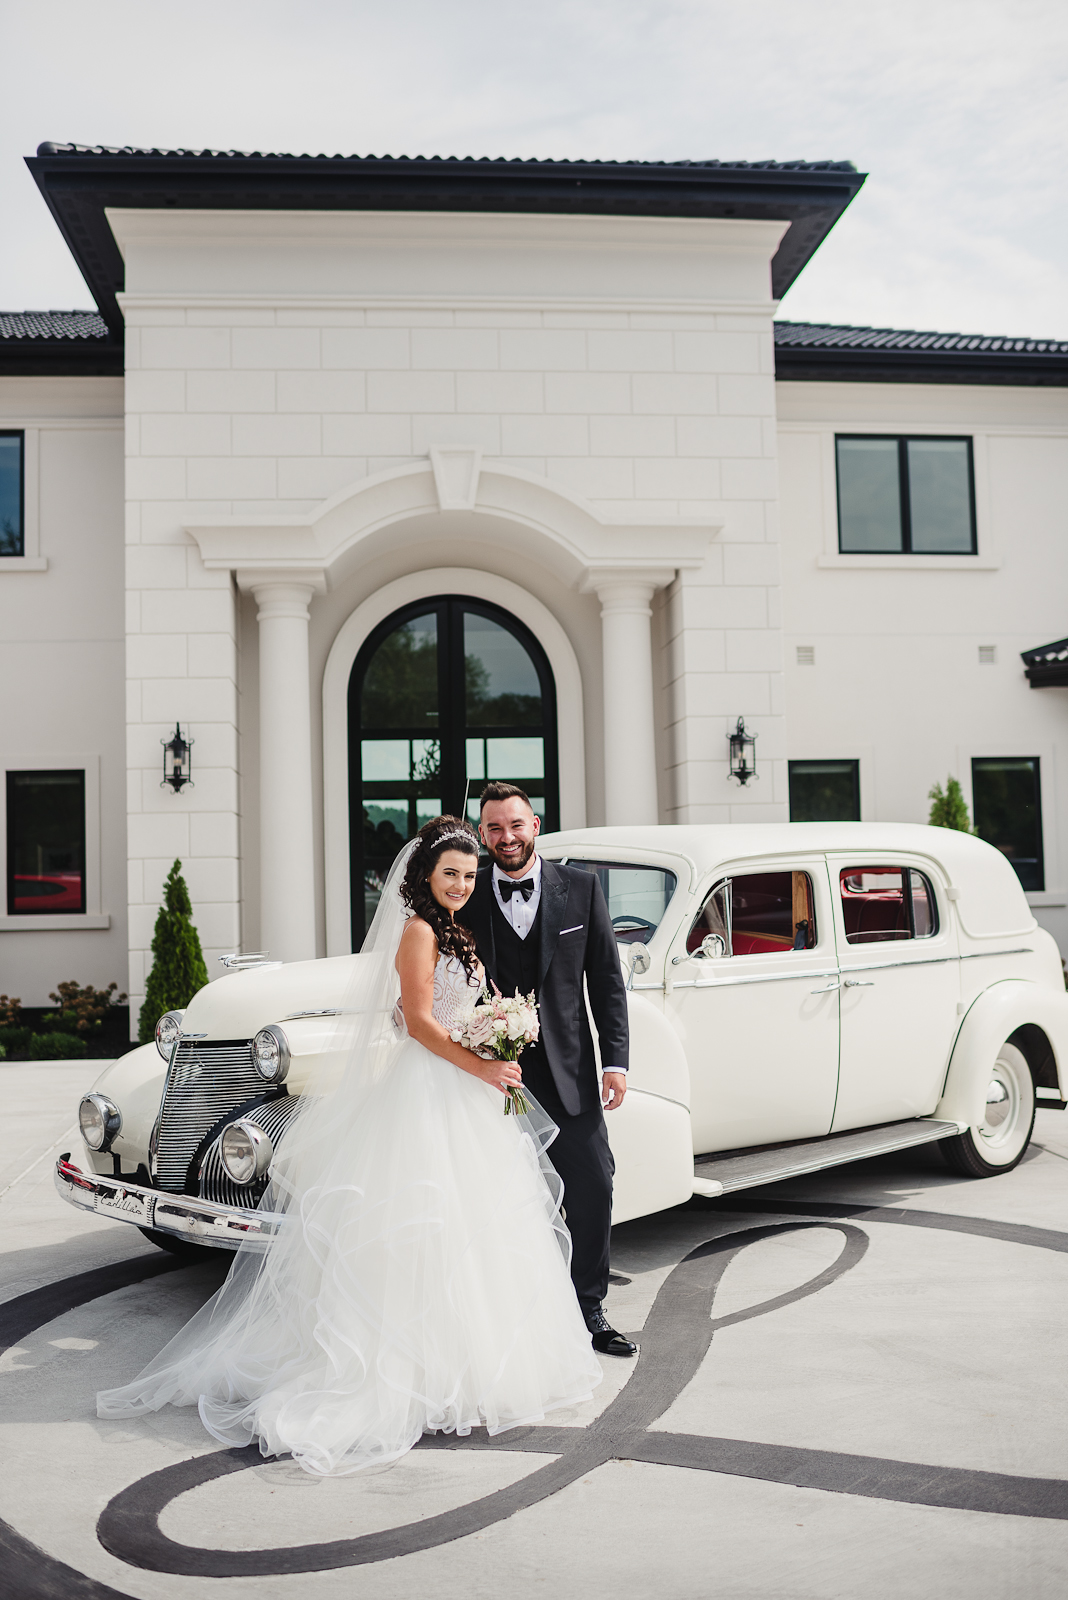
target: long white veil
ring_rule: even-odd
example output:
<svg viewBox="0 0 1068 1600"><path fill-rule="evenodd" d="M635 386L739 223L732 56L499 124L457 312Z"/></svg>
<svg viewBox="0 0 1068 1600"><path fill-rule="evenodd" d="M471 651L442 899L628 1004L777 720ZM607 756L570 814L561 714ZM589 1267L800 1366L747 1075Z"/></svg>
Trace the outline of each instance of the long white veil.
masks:
<svg viewBox="0 0 1068 1600"><path fill-rule="evenodd" d="M372 1325L399 1350L412 1343L413 1329L383 1324L371 1275L362 1268L358 1251L345 1251L354 1208L365 1220L379 1202L406 1218L399 1227L391 1221L386 1253L405 1274L418 1273L417 1246L406 1243L425 1231L417 1172L408 1177L398 1150L402 1198L366 1193L351 1156L355 1134L366 1136L368 1100L390 1075L409 1041L392 1019L400 988L395 959L408 914L399 890L416 841L400 853L389 873L362 952L357 957L332 1044L312 1070L297 1111L278 1147L259 1209L278 1220L268 1247L255 1240L240 1247L226 1282L130 1384L98 1395L98 1415L105 1418L136 1415L168 1404L199 1404L205 1427L225 1443L244 1444L258 1432L266 1454L262 1420L254 1418L255 1397L301 1387L311 1359L338 1373L366 1363L368 1346L354 1330ZM529 1160L536 1161L545 1180L544 1206L566 1262L570 1261L570 1238L561 1218L562 1185L545 1152L558 1130L536 1101L517 1123ZM414 1441L398 1442L395 1420L387 1437L365 1439L356 1466L393 1458ZM339 1454L326 1454L321 1470L338 1470ZM458 1070L440 1061L443 1072Z"/></svg>

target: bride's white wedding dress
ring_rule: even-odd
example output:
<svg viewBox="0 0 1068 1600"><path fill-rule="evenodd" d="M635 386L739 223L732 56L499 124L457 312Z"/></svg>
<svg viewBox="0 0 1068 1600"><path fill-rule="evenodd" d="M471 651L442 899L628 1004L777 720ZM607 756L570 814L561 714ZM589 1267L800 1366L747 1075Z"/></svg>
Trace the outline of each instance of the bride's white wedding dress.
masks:
<svg viewBox="0 0 1068 1600"><path fill-rule="evenodd" d="M466 1432L483 1424L493 1434L588 1398L602 1376L568 1276L570 1242L560 1217L560 1185L543 1152L553 1127L536 1106L530 1119L503 1115L503 1095L382 1022L382 1010L395 990L380 965L354 1008L364 1020L340 1084L308 1105L279 1149L264 1207L287 1212L281 1234L265 1254L242 1249L224 1286L133 1383L98 1395L100 1417L128 1417L165 1406L197 1404L206 1429L226 1445L257 1443L265 1456L290 1452L309 1473L341 1474L397 1459L427 1430ZM435 971L434 1016L448 1028L477 997L460 962L441 958ZM394 927L377 943L388 961L400 926L393 906Z"/></svg>

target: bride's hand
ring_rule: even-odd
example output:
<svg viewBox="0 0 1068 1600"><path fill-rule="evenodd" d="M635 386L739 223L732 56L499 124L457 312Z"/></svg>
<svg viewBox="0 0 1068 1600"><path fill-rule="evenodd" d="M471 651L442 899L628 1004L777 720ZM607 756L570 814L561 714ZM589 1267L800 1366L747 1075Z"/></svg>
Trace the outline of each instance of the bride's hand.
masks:
<svg viewBox="0 0 1068 1600"><path fill-rule="evenodd" d="M509 1088L519 1088L522 1084L521 1070L517 1062L479 1058L479 1067L475 1074L485 1082L497 1088L504 1094Z"/></svg>

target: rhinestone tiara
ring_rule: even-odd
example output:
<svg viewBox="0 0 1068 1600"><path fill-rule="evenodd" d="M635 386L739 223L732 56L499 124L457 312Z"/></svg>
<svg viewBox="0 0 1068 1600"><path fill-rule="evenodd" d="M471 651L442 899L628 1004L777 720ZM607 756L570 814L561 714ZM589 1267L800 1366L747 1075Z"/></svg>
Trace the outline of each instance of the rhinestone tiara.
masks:
<svg viewBox="0 0 1068 1600"><path fill-rule="evenodd" d="M465 830L456 829L443 834L434 840L430 848L434 849L451 839L462 839L473 844L478 844L473 833Z"/></svg>

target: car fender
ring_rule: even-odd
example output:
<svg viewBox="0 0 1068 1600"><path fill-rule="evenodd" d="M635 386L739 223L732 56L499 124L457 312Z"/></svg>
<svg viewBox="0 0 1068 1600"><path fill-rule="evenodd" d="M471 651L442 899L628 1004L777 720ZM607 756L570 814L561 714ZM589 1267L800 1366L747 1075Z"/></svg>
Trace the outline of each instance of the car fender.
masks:
<svg viewBox="0 0 1068 1600"><path fill-rule="evenodd" d="M633 992L627 993L630 1035L630 1067L628 1075L628 1086L674 1101L688 1110L690 1106L690 1071L683 1043L665 1012L644 996Z"/></svg>
<svg viewBox="0 0 1068 1600"><path fill-rule="evenodd" d="M983 1121L990 1072L1000 1047L1018 1028L1030 1024L1042 1029L1051 1045L1062 1100L1068 1075L1068 994L1025 980L1009 979L996 983L976 997L963 1020L954 1043L942 1096L933 1114L936 1118L976 1126Z"/></svg>
<svg viewBox="0 0 1068 1600"><path fill-rule="evenodd" d="M133 1173L139 1165L147 1165L149 1137L158 1114L167 1067L155 1045L151 1043L137 1048L118 1058L105 1069L93 1084L93 1090L108 1096L120 1110L122 1126L112 1145L112 1150L120 1159L124 1173ZM104 1174L114 1171L111 1153L87 1152L94 1170Z"/></svg>
<svg viewBox="0 0 1068 1600"><path fill-rule="evenodd" d="M692 1195L694 1172L690 1112L690 1076L683 1043L663 1011L643 995L627 991L630 1043L627 1091L622 1105L606 1114L606 1126L616 1166L613 1190L613 1225L685 1202ZM592 1034L601 1064L595 1026Z"/></svg>

